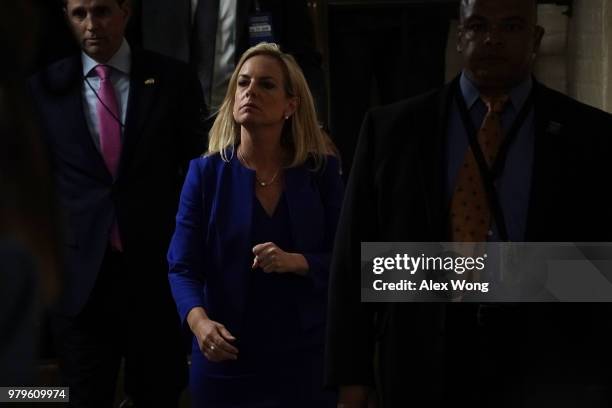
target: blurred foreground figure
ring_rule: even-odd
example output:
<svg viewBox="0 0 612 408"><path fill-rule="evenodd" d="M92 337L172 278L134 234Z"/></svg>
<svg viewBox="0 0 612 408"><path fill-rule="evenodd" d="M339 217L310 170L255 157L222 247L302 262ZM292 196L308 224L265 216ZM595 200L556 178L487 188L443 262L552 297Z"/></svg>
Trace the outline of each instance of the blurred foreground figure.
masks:
<svg viewBox="0 0 612 408"><path fill-rule="evenodd" d="M10 0L3 3L0 15L0 48L6 62L0 66L0 386L19 386L36 384L35 370L42 306L52 301L57 293L57 273L58 267L56 225L46 158L36 130L32 123L25 92L25 74L31 61L28 51L32 49L32 40L36 32L34 17L30 1Z"/></svg>

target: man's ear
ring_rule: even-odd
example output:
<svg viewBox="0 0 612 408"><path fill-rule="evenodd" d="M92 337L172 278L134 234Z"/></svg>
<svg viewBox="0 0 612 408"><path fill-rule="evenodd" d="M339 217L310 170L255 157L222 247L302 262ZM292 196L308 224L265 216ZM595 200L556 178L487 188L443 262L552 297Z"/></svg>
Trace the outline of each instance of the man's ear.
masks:
<svg viewBox="0 0 612 408"><path fill-rule="evenodd" d="M130 0L124 0L120 5L121 10L124 12L124 16L127 20L128 19L131 17L132 13L132 9Z"/></svg>
<svg viewBox="0 0 612 408"><path fill-rule="evenodd" d="M534 35L534 48L533 50L534 56L538 54L543 36L545 33L545 29L541 26L537 25L535 26Z"/></svg>
<svg viewBox="0 0 612 408"><path fill-rule="evenodd" d="M64 23L69 29L72 35L73 38L74 36L74 29L69 12L67 4L64 4L62 7L64 22Z"/></svg>
<svg viewBox="0 0 612 408"><path fill-rule="evenodd" d="M461 54L463 51L462 39L463 37L463 26L461 25L459 25L457 31L457 39L456 48L457 52Z"/></svg>

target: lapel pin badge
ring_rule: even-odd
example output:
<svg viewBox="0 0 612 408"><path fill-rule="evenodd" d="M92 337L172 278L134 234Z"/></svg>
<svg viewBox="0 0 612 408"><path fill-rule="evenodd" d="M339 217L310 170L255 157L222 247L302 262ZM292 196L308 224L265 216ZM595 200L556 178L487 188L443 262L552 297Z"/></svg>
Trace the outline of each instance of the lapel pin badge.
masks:
<svg viewBox="0 0 612 408"><path fill-rule="evenodd" d="M155 83L155 79L153 78L149 78L144 81L145 86L146 85L154 85Z"/></svg>

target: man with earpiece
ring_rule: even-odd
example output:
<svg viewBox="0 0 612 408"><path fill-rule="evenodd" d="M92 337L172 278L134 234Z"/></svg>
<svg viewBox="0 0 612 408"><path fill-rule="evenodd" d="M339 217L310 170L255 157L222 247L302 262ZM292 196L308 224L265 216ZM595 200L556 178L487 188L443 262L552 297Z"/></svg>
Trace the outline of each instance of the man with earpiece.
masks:
<svg viewBox="0 0 612 408"><path fill-rule="evenodd" d="M76 407L113 407L119 368L124 363L125 391L137 406L175 407L187 376L185 349L179 320L169 289L165 256L173 229L179 194L187 162L202 153L206 142L201 120L207 113L196 74L184 64L157 54L130 47L124 37L126 24L131 13L130 0L63 0L66 19L81 48L81 53L55 63L30 79L30 90L50 156L63 221L64 239L64 268L62 293L53 313L52 323L62 375L62 385L70 387L70 403Z"/></svg>
<svg viewBox="0 0 612 408"><path fill-rule="evenodd" d="M609 304L552 303L511 305L464 303L361 303L361 242L585 242L612 241L612 205L607 191L610 179L612 116L543 86L531 74L544 30L537 23L536 0L461 0L457 49L463 57L463 71L447 86L418 97L371 110L364 119L338 228L330 275L327 355L328 383L339 388L342 408L366 408L374 387L385 408L424 407L605 407L612 399L609 377L611 333ZM577 284L586 279L576 272Z"/></svg>

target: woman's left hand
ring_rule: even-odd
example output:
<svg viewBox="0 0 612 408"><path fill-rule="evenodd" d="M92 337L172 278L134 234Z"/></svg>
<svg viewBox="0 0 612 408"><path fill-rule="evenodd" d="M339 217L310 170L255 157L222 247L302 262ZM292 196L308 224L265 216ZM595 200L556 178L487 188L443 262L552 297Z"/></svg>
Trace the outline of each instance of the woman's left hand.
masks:
<svg viewBox="0 0 612 408"><path fill-rule="evenodd" d="M284 251L271 241L253 246L254 259L252 267L254 269L258 267L267 273L273 272L280 273L294 273L300 275L306 275L309 268L308 263L303 255L298 253L289 253Z"/></svg>

